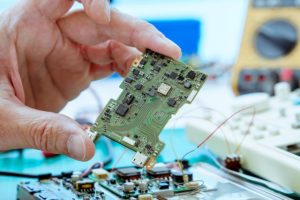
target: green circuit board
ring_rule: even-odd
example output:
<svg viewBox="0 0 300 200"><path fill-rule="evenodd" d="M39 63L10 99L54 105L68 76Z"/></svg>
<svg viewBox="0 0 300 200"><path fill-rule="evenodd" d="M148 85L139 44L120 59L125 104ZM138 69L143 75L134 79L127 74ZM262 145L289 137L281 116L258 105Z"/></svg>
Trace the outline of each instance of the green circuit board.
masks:
<svg viewBox="0 0 300 200"><path fill-rule="evenodd" d="M165 144L159 140L159 135L169 120L184 104L192 102L201 88L207 78L207 75L193 69L189 66L185 64L147 49L147 52L133 62L130 72L120 85L122 91L120 95L116 100L112 99L109 101L91 129L90 134L96 138L103 135L119 143L136 152L137 152L133 159L133 163L141 167L145 167L150 170L154 165L157 157L164 147Z"/></svg>

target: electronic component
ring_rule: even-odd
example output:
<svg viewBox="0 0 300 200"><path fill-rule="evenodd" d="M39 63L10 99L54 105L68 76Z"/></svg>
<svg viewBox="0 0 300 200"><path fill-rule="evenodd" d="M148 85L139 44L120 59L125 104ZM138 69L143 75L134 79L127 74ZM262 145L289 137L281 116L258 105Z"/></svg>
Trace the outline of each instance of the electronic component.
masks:
<svg viewBox="0 0 300 200"><path fill-rule="evenodd" d="M94 181L90 180L79 180L81 181L76 181L75 185L75 189L79 192L83 192L90 193L94 192Z"/></svg>
<svg viewBox="0 0 300 200"><path fill-rule="evenodd" d="M168 103L169 106L174 107L176 104L176 100L174 98L170 98L167 103Z"/></svg>
<svg viewBox="0 0 300 200"><path fill-rule="evenodd" d="M176 79L178 75L176 72L171 72L169 76L171 79Z"/></svg>
<svg viewBox="0 0 300 200"><path fill-rule="evenodd" d="M140 178L141 176L141 175L140 171L135 168L131 167L129 168L121 168L117 169L116 174L119 179L124 180L136 180Z"/></svg>
<svg viewBox="0 0 300 200"><path fill-rule="evenodd" d="M170 177L171 173L170 169L169 169L165 167L154 167L154 168L148 171L147 172L148 176L154 178L166 178Z"/></svg>
<svg viewBox="0 0 300 200"><path fill-rule="evenodd" d="M196 76L196 73L193 71L189 71L186 77L192 80L194 80Z"/></svg>
<svg viewBox="0 0 300 200"><path fill-rule="evenodd" d="M185 64L168 57L159 54L148 49L144 54L133 62L132 67L127 76L120 86L123 90L119 97L115 100L110 100L100 115L91 129L91 132L98 134L98 137L102 135L106 136L115 141L138 153L132 161L138 166L150 169L154 166L157 157L164 147L165 144L159 140L159 134L173 115L177 113L178 109L187 103L191 103L201 88L205 81L207 76L199 71L194 71L194 80L189 79L190 87L184 86L182 81L180 81L176 78L184 79L193 68ZM106 113L107 108L113 112ZM168 73L168 77L164 76ZM136 135L138 138L134 139Z"/></svg>
<svg viewBox="0 0 300 200"><path fill-rule="evenodd" d="M153 200L153 196L150 194L143 194L145 195L140 195L138 196L138 200Z"/></svg>
<svg viewBox="0 0 300 200"><path fill-rule="evenodd" d="M109 175L108 171L105 170L101 168L97 169L93 169L92 171L93 175L99 179L108 179L108 173Z"/></svg>
<svg viewBox="0 0 300 200"><path fill-rule="evenodd" d="M235 171L239 171L241 168L241 157L239 155L233 154L229 154L231 155L227 155L224 161L224 163L225 167L231 170Z"/></svg>
<svg viewBox="0 0 300 200"><path fill-rule="evenodd" d="M171 176L172 174L172 180L173 178L174 182L182 184L182 183L189 182L193 180L193 175L192 173L188 171L184 171L183 173L180 171L172 171ZM187 180L185 180L186 178L187 176Z"/></svg>
<svg viewBox="0 0 300 200"><path fill-rule="evenodd" d="M143 167L148 160L149 158L145 155L139 152L137 152L134 157L132 161L133 163L140 167Z"/></svg>
<svg viewBox="0 0 300 200"><path fill-rule="evenodd" d="M141 72L137 69L133 69L133 73L132 71L133 75L138 76L140 73Z"/></svg>
<svg viewBox="0 0 300 200"><path fill-rule="evenodd" d="M126 77L125 80L125 82L130 83L134 82L133 81L133 79L128 77Z"/></svg>
<svg viewBox="0 0 300 200"><path fill-rule="evenodd" d="M17 200L34 200L38 199L45 200L68 199L77 200L116 200L120 199L127 200L143 200L154 199L152 200L165 199L169 200L176 199L213 199L224 199L236 199L241 196L243 199L278 200L291 200L262 187L257 187L250 183L246 183L242 180L224 173L213 167L202 164L197 164L188 168L193 174L195 181L190 181L184 184L178 183L171 179L162 179L152 178L148 176L143 169L129 168L121 168L108 172L108 177L115 177L108 180L100 179L96 178L94 173L90 174L87 178L77 181L73 184L71 178L64 177L56 178L51 178L40 181L28 181L18 184ZM138 179L120 179L119 174L130 176L139 175ZM76 171L73 175L79 174ZM173 163L169 166L175 166ZM170 170L175 170L173 167Z"/></svg>
<svg viewBox="0 0 300 200"><path fill-rule="evenodd" d="M171 86L164 83L163 83L159 86L158 91L158 92L165 96L168 94L171 88Z"/></svg>
<svg viewBox="0 0 300 200"><path fill-rule="evenodd" d="M141 90L143 87L143 85L141 84L136 84L135 87L136 90Z"/></svg>
<svg viewBox="0 0 300 200"><path fill-rule="evenodd" d="M133 182L125 182L123 185L123 191L127 193L133 192L135 188L135 186Z"/></svg>
<svg viewBox="0 0 300 200"><path fill-rule="evenodd" d="M143 193L147 192L148 188L148 181L144 180L142 180L141 182L140 180L138 187L140 192Z"/></svg>
<svg viewBox="0 0 300 200"><path fill-rule="evenodd" d="M129 107L123 104L120 104L116 110L116 113L121 116L124 117L128 111L129 109Z"/></svg>
<svg viewBox="0 0 300 200"><path fill-rule="evenodd" d="M159 184L159 189L163 190L168 189L169 189L169 182L167 181L160 181Z"/></svg>

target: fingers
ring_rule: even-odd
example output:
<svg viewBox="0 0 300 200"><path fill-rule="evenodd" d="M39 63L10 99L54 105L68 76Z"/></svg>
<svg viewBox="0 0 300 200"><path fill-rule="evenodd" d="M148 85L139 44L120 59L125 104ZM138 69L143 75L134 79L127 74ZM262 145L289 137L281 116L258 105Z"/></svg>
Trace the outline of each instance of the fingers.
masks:
<svg viewBox="0 0 300 200"><path fill-rule="evenodd" d="M141 55L141 52L135 48L127 46L119 42L112 40L110 40L95 46L86 46L82 51L84 57L90 62L94 63L91 68L91 73L95 80L96 79L102 78L101 72L110 71L117 71L120 75L125 76L127 73L134 59Z"/></svg>
<svg viewBox="0 0 300 200"><path fill-rule="evenodd" d="M75 159L84 161L91 159L94 153L94 144L88 137L78 124L72 120L62 115L40 111L26 107L20 104L10 102L10 101L1 100L0 127L1 127L0 132L1 137L0 144L0 150L4 151L4 150L20 148L31 148L40 149L48 152L60 154L65 154Z"/></svg>
<svg viewBox="0 0 300 200"><path fill-rule="evenodd" d="M109 0L78 0L78 1L83 3L85 12L90 18L96 22L101 24L105 24L109 23L110 19L110 13Z"/></svg>
<svg viewBox="0 0 300 200"><path fill-rule="evenodd" d="M37 7L38 8L40 13L50 19L55 20L61 17L65 14L67 13L67 12L72 6L74 2L71 0L31 0Z"/></svg>
<svg viewBox="0 0 300 200"><path fill-rule="evenodd" d="M61 29L71 40L81 44L90 45L94 45L98 44L107 40L115 40L130 46L135 47L139 50L143 51L147 48L151 49L158 52L174 58L179 58L181 55L181 51L179 47L174 43L168 39L161 33L152 25L143 21L122 13L112 8L111 13L111 19L109 23L104 25L97 24L92 20L83 12L76 12L71 14L59 21L59 25Z"/></svg>
<svg viewBox="0 0 300 200"><path fill-rule="evenodd" d="M95 22L101 24L105 24L109 22L110 20L110 12L109 1L107 0L76 0L79 2L83 4L86 14ZM63 16L72 6L74 2L75 1L69 0L42 0L44 1L38 0L32 0L38 7L40 12L44 15L51 19L55 20Z"/></svg>

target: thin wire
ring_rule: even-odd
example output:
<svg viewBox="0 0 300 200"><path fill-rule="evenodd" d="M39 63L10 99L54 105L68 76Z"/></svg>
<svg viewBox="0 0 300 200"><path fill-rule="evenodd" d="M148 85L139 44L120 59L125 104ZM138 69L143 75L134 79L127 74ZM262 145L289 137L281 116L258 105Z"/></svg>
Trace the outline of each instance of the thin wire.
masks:
<svg viewBox="0 0 300 200"><path fill-rule="evenodd" d="M218 126L201 142L198 144L196 148L191 150L185 154L184 155L181 160L184 160L185 157L190 154L197 150L199 148L209 140L219 129L223 126L231 119L236 115L243 111L244 111L252 107L247 107L245 108L244 108L236 112L231 115L226 119Z"/></svg>
<svg viewBox="0 0 300 200"><path fill-rule="evenodd" d="M125 154L127 152L128 148L124 148L123 152L122 152L117 160L113 165L112 169L110 170L111 172L115 171L116 167L119 163Z"/></svg>
<svg viewBox="0 0 300 200"><path fill-rule="evenodd" d="M195 109L187 111L184 113L179 117L174 120L173 127L173 132L174 134L175 129L175 125L176 125L179 119L181 119L190 117L192 116L183 116L185 115L198 110L200 109L204 109L209 110L215 112L220 115L226 119L226 116L220 112L214 109L207 107L202 107L202 106ZM177 162L176 162L179 168L182 173L183 174L184 174L184 170L182 161L179 157L175 148L172 135L173 135L172 133L170 136L169 134L169 139L171 147L171 148L176 158ZM222 132L223 136L227 146L228 152L231 153L231 150L228 139L227 139L226 135L222 129L223 128L220 128ZM210 120L205 120L207 121L215 125L216 125L215 123ZM202 119L204 118L197 117L193 117L197 119L198 118ZM231 128L233 127L229 126L231 130L233 129Z"/></svg>
<svg viewBox="0 0 300 200"><path fill-rule="evenodd" d="M251 120L249 124L246 132L243 137L241 141L238 145L235 151L235 154L239 154L237 153L239 152L242 145L247 136L249 135L251 127L253 126L255 117L256 115L256 111L255 107L253 107L253 111Z"/></svg>
<svg viewBox="0 0 300 200"><path fill-rule="evenodd" d="M97 162L95 163L88 168L79 176L84 177L85 177L90 174L93 169L98 168L102 168L103 167L103 163L101 162Z"/></svg>

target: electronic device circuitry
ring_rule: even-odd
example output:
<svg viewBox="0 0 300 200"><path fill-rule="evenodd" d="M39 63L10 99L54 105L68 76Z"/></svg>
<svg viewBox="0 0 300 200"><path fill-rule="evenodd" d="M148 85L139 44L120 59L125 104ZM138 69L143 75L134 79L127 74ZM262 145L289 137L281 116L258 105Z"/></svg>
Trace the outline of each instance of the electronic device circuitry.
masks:
<svg viewBox="0 0 300 200"><path fill-rule="evenodd" d="M207 75L193 69L189 66L173 59L149 50L147 50L141 57L135 60L129 73L119 87L124 90L116 100L111 99L102 112L89 132L89 136L93 139L103 135L119 143L136 152L137 152L133 159L133 163L140 167L146 166L147 170L153 168L156 158L164 147L164 143L159 140L159 135L162 130L171 117L186 103L191 103L201 88L207 77Z"/></svg>
<svg viewBox="0 0 300 200"><path fill-rule="evenodd" d="M192 166L186 166L184 174L188 176L188 182L184 184L184 178L180 170L177 168L175 163L169 163L165 164L161 163L155 166L152 170L146 171L140 168L130 167L117 168L116 170L112 171L101 168L93 169L88 175L82 175L82 172L73 172L63 173L58 177L37 181L23 182L18 185L18 189L17 200L59 200L63 199L82 200L176 200L189 199L198 200L214 200L218 199L227 200L239 199L248 200L289 200L289 199L273 192L247 183L240 179L236 179L233 177L227 177L215 168L204 164L199 164Z"/></svg>

